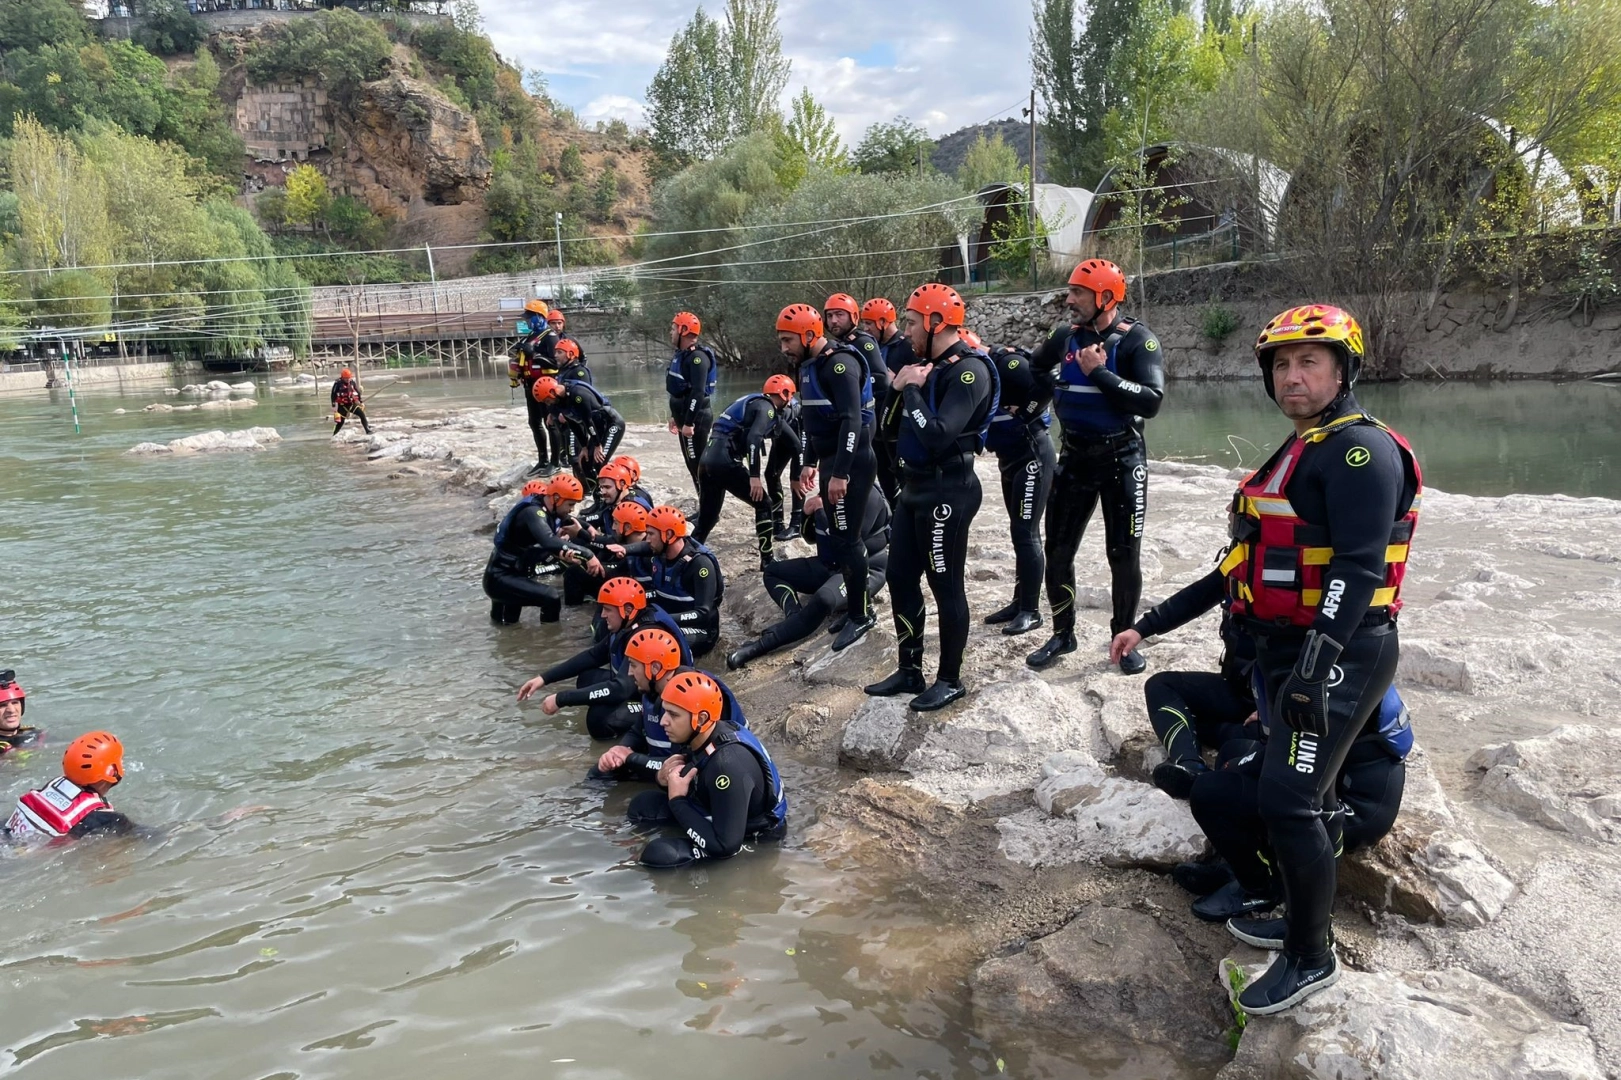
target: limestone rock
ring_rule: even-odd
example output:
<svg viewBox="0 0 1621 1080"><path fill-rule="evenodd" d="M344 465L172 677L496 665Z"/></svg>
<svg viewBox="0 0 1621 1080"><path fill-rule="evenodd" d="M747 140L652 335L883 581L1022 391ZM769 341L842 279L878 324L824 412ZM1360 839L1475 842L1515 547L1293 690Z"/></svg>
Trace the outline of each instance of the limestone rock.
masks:
<svg viewBox="0 0 1621 1080"><path fill-rule="evenodd" d="M1470 767L1485 771L1480 786L1481 794L1506 809L1547 828L1606 843L1621 842L1621 825L1614 820L1621 784L1621 762L1617 756L1618 742L1615 733L1587 725L1566 725L1540 737L1484 747L1470 758Z"/></svg>
<svg viewBox="0 0 1621 1080"><path fill-rule="evenodd" d="M151 442L142 442L128 450L125 454L134 455L144 455L167 454L172 452L166 444Z"/></svg>
<svg viewBox="0 0 1621 1080"><path fill-rule="evenodd" d="M224 398L222 399L214 399L203 402L196 407L202 410L227 410L254 407L257 403L257 398L246 398L235 400Z"/></svg>
<svg viewBox="0 0 1621 1080"><path fill-rule="evenodd" d="M1523 1080L1601 1080L1603 1075L1588 1028L1555 1021L1523 999L1462 968L1433 971L1367 973L1345 970L1336 984L1281 1015L1250 1018L1234 1061L1218 1073L1218 1080ZM1252 977L1264 971L1269 959L1251 963L1231 957L1223 961L1223 974L1236 965ZM1244 958L1258 955L1245 949Z"/></svg>
<svg viewBox="0 0 1621 1080"><path fill-rule="evenodd" d="M1091 903L1059 931L1036 940L1014 955L994 958L981 964L972 978L975 1018L1004 1016L1024 1027L1033 1025L1077 1039L1109 1034L1133 1044L1155 1044L1210 1060L1218 1053L1215 1035L1222 1027L1218 996L1192 977L1184 954L1170 934L1150 914Z"/></svg>
<svg viewBox="0 0 1621 1080"><path fill-rule="evenodd" d="M1399 684L1409 683L1467 694L1474 694L1474 678L1467 661L1455 655L1440 642L1406 639L1402 643L1397 679Z"/></svg>
<svg viewBox="0 0 1621 1080"><path fill-rule="evenodd" d="M269 443L279 442L282 438L274 428L257 427L240 431L228 432L217 430L173 440L166 444L143 442L125 453L143 455L165 453L183 455L201 453L236 451L263 451Z"/></svg>
<svg viewBox="0 0 1621 1080"><path fill-rule="evenodd" d="M893 771L902 768L906 756L901 745L910 714L904 697L890 698L871 698L860 707L845 725L839 755L840 763L848 767L870 771Z"/></svg>
<svg viewBox="0 0 1621 1080"><path fill-rule="evenodd" d="M488 184L492 169L477 122L427 83L394 72L385 78L362 85L351 108L334 118L349 149L347 160L336 162L343 182L376 210L397 211L416 199L433 204L471 203Z"/></svg>
<svg viewBox="0 0 1621 1080"><path fill-rule="evenodd" d="M1207 840L1186 806L1150 785L1110 775L1086 753L1070 752L1053 755L1042 767L1044 778L1034 791L1037 807L999 820L1000 848L1009 859L1031 866L1052 866L1081 862L1162 869L1201 857L1206 852Z"/></svg>

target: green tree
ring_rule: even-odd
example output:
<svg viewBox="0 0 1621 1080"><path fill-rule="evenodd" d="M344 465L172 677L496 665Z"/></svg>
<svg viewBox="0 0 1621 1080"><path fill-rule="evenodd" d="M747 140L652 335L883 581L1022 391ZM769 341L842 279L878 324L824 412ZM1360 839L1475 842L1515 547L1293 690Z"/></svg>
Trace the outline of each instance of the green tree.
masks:
<svg viewBox="0 0 1621 1080"><path fill-rule="evenodd" d="M0 0L0 53L9 53L15 50L35 50L45 46L72 48L89 43L93 39L82 7L69 0Z"/></svg>
<svg viewBox="0 0 1621 1080"><path fill-rule="evenodd" d="M330 92L343 96L351 94L361 83L379 78L386 70L393 46L376 21L346 9L322 11L309 18L269 24L254 40L246 56L247 73L255 82L270 83L301 78L309 74L316 74Z"/></svg>
<svg viewBox="0 0 1621 1080"><path fill-rule="evenodd" d="M1006 143L1001 133L997 132L988 140L982 132L969 149L957 174L959 181L968 192L978 192L993 184L1014 182L1022 179L1024 174L1016 151Z"/></svg>
<svg viewBox="0 0 1621 1080"><path fill-rule="evenodd" d="M135 42L159 57L194 52L207 36L200 20L190 11L184 0L140 0L133 7L133 13L141 19L141 24L134 36Z"/></svg>
<svg viewBox="0 0 1621 1080"><path fill-rule="evenodd" d="M808 162L824 168L840 169L849 167L849 154L824 106L815 99L809 87L805 87L792 101L790 113L782 133L787 144L798 151Z"/></svg>
<svg viewBox="0 0 1621 1080"><path fill-rule="evenodd" d="M102 176L68 137L50 131L30 115L17 119L7 158L11 180L18 202L17 212L20 229L15 258L23 268L68 269L109 263L111 254L111 230L107 214Z"/></svg>
<svg viewBox="0 0 1621 1080"><path fill-rule="evenodd" d="M559 175L564 179L572 182L578 180L584 175L585 167L583 156L577 145L571 143L565 147L559 158L558 167Z"/></svg>
<svg viewBox="0 0 1621 1080"><path fill-rule="evenodd" d="M607 221L611 215L619 197L619 178L615 169L610 166L604 168L599 175L593 194L593 210L597 221Z"/></svg>
<svg viewBox="0 0 1621 1080"><path fill-rule="evenodd" d="M920 159L924 164L924 172L930 169L929 159L935 144L925 129L903 116L897 116L893 121L886 123L875 123L867 129L852 155L852 162L863 173L904 172L918 173Z"/></svg>
<svg viewBox="0 0 1621 1080"><path fill-rule="evenodd" d="M304 164L296 167L288 175L285 185L285 213L288 223L298 225L311 225L323 218L330 204L330 197L325 177L312 165Z"/></svg>
<svg viewBox="0 0 1621 1080"><path fill-rule="evenodd" d="M483 30L483 19L476 0L455 0L452 6L452 23L457 30L467 34L480 34Z"/></svg>
<svg viewBox="0 0 1621 1080"><path fill-rule="evenodd" d="M78 329L108 326L112 320L111 298L106 285L95 273L83 270L69 270L48 275L35 282L30 313L37 326Z"/></svg>
<svg viewBox="0 0 1621 1080"><path fill-rule="evenodd" d="M1110 83L1115 51L1130 40L1137 28L1139 0L1035 0L1032 39L1032 62L1045 113L1044 133L1049 157L1047 165L1056 183L1094 187L1105 166L1103 119L1121 101L1123 89Z"/></svg>
<svg viewBox="0 0 1621 1080"><path fill-rule="evenodd" d="M779 103L790 74L790 63L783 55L776 0L727 0L724 41L730 112L728 130L733 139L752 132L773 130L781 124Z"/></svg>

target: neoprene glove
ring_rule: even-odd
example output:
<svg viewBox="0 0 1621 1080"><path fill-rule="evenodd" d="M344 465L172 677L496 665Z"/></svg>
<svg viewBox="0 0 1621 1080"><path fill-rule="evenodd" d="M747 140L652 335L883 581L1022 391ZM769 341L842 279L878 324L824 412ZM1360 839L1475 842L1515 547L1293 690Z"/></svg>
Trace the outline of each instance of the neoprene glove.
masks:
<svg viewBox="0 0 1621 1080"><path fill-rule="evenodd" d="M1307 635L1296 664L1279 691L1274 713L1292 730L1321 737L1328 733L1329 680L1343 647L1333 639L1311 630Z"/></svg>

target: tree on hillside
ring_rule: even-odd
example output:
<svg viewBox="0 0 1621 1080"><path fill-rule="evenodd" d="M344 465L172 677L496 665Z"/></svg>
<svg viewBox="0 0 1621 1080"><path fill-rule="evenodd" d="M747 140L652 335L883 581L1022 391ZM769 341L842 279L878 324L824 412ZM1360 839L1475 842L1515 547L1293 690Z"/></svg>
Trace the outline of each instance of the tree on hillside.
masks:
<svg viewBox="0 0 1621 1080"><path fill-rule="evenodd" d="M140 18L141 23L134 36L134 41L159 57L194 52L207 36L201 21L192 13L184 0L136 0L131 9L133 14Z"/></svg>
<svg viewBox="0 0 1621 1080"><path fill-rule="evenodd" d="M1115 51L1135 33L1140 0L1035 0L1032 60L1045 114L1044 130L1050 146L1048 166L1056 183L1093 187L1103 172L1106 155L1102 150L1104 116L1121 101L1123 90L1111 82Z"/></svg>
<svg viewBox="0 0 1621 1080"><path fill-rule="evenodd" d="M25 268L54 269L107 264L111 259L111 236L101 175L71 140L51 132L30 115L16 120L7 163L18 206L19 235L15 261Z"/></svg>
<svg viewBox="0 0 1621 1080"><path fill-rule="evenodd" d="M695 160L711 160L733 142L754 132L775 130L781 122L777 104L789 74L789 62L783 57L774 0L728 0L724 22L710 17L701 8L672 39L667 55L647 91L650 140L669 168Z"/></svg>
<svg viewBox="0 0 1621 1080"><path fill-rule="evenodd" d="M893 121L876 123L867 129L852 155L855 166L864 173L909 172L916 174L922 160L926 171L932 167L928 162L934 144L925 129L904 116L897 116Z"/></svg>
<svg viewBox="0 0 1621 1080"><path fill-rule="evenodd" d="M967 192L977 192L992 184L1021 181L1025 171L1021 166L1017 152L1005 142L1000 132L988 140L982 132L970 148L956 176Z"/></svg>
<svg viewBox="0 0 1621 1080"><path fill-rule="evenodd" d="M784 139L809 162L825 168L847 168L849 163L849 156L826 109L815 99L808 86L791 102L791 111L783 130Z"/></svg>
<svg viewBox="0 0 1621 1080"><path fill-rule="evenodd" d="M375 20L343 8L319 13L310 18L270 24L253 40L246 57L247 72L254 81L262 83L299 79L314 73L329 91L342 97L351 93L362 83L382 77L387 68L393 45Z"/></svg>
<svg viewBox="0 0 1621 1080"><path fill-rule="evenodd" d="M74 47L90 43L92 36L82 7L68 0L0 0L0 55L16 50L33 50L45 46Z"/></svg>

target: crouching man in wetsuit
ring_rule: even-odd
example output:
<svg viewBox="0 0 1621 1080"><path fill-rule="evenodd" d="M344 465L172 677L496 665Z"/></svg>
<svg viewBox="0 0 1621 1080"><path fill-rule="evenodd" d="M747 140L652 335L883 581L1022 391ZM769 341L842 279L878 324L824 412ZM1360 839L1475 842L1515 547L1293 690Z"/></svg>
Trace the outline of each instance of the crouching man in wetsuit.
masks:
<svg viewBox="0 0 1621 1080"><path fill-rule="evenodd" d="M804 504L809 512L804 538L816 545L816 556L775 561L763 572L766 592L782 611L785 618L765 630L760 637L727 655L727 668L735 670L761 656L795 644L811 636L826 619L846 609L846 598L839 558L820 497L813 495ZM861 530L868 554L868 594L875 595L883 586L888 563L890 511L884 499L876 497L869 500Z"/></svg>
<svg viewBox="0 0 1621 1080"><path fill-rule="evenodd" d="M358 417L366 433L370 434L369 420L365 411L360 389L351 370L345 367L332 385L330 396L334 411L334 435L338 434L350 416Z"/></svg>
<svg viewBox="0 0 1621 1080"><path fill-rule="evenodd" d="M1053 634L1041 648L1027 657L1027 665L1042 670L1075 649L1075 559L1086 525L1101 505L1113 602L1111 636L1133 625L1142 588L1140 555L1146 509L1147 474L1143 424L1160 410L1165 385L1159 341L1146 326L1120 314L1119 305L1126 296L1126 280L1117 264L1092 258L1077 265L1070 278L1066 304L1072 325L1055 330L1033 359L1038 369L1055 377L1055 408L1062 427L1062 448L1045 520L1046 589L1053 620ZM1128 675L1142 672L1147 664L1134 649L1121 656L1119 670Z"/></svg>
<svg viewBox="0 0 1621 1080"><path fill-rule="evenodd" d="M135 828L126 816L112 809L105 794L122 780L123 772L123 749L117 737L105 732L90 732L74 740L63 754L63 775L45 786L23 793L4 828L7 840L18 845L41 845L98 834L126 834Z"/></svg>
<svg viewBox="0 0 1621 1080"><path fill-rule="evenodd" d="M0 755L16 751L24 751L41 743L44 736L43 730L22 724L26 709L26 691L15 680L15 671L9 670L0 671ZM27 757L26 753L18 756Z"/></svg>
<svg viewBox="0 0 1621 1080"><path fill-rule="evenodd" d="M558 422L567 426L571 430L570 452L575 454L573 464L575 476L584 484L595 485L600 467L611 459L627 428L624 419L612 406L608 398L588 383L575 380L558 380L543 376L534 383L533 395L553 411Z"/></svg>
<svg viewBox="0 0 1621 1080"><path fill-rule="evenodd" d="M960 296L947 286L931 282L914 290L906 305L907 332L920 362L903 368L892 380L892 401L899 415L885 420L900 425L897 445L901 474L901 497L894 514L887 578L899 651L898 669L889 678L863 688L871 696L912 695L911 710L937 711L965 695L959 672L969 633L969 612L965 584L969 529L981 503L981 487L974 469L974 457L981 451L998 399L995 365L960 339L965 309ZM926 611L921 587L926 576L938 609L941 656L936 681L925 690L922 668Z"/></svg>
<svg viewBox="0 0 1621 1080"><path fill-rule="evenodd" d="M704 656L718 643L720 628L719 608L724 596L724 582L717 559L707 548L689 536L685 515L674 506L658 506L649 515L648 540L644 543L610 547L610 552L619 557L636 558L652 556L653 593L661 607L671 615L684 632L694 656Z"/></svg>
<svg viewBox="0 0 1621 1080"><path fill-rule="evenodd" d="M629 820L639 825L675 825L685 836L663 836L651 841L639 856L644 866L671 869L700 860L731 858L748 844L779 841L785 836L788 802L780 776L769 754L747 727L737 726L722 719L729 702L717 680L697 670L682 669L662 691L662 728L677 751L663 766L666 790L639 793L628 807Z"/></svg>
<svg viewBox="0 0 1621 1080"><path fill-rule="evenodd" d="M684 636L669 615L648 600L644 587L628 577L607 580L597 595L604 632L589 648L551 667L521 687L516 698L522 703L543 688L576 677L576 689L550 693L542 702L542 712L552 716L565 707L587 705L587 729L592 739L602 741L616 739L641 722L640 693L627 670L626 648L637 631L657 627L668 631L678 642L684 664L692 660Z"/></svg>
<svg viewBox="0 0 1621 1080"><path fill-rule="evenodd" d="M555 622L560 618L561 598L556 590L533 579L537 567L550 563L572 561L584 566L595 560L591 550L568 540L561 531L572 522L571 512L583 497L583 487L573 476L557 476L547 480L531 480L524 486L522 496L496 529L493 551L483 576L483 589L491 601L491 620L502 625L518 623L523 607L540 607L542 622Z"/></svg>
<svg viewBox="0 0 1621 1080"><path fill-rule="evenodd" d="M564 529L568 538L578 544L590 547L597 555L598 565L571 563L565 566L563 600L566 606L582 605L597 579L604 576L606 544L622 542L613 517L616 509L625 502L651 511L653 504L647 493L635 484L631 468L611 460L599 470L597 481L597 501L587 510L576 515L576 526Z"/></svg>
<svg viewBox="0 0 1621 1080"><path fill-rule="evenodd" d="M1289 916L1280 954L1266 974L1246 987L1236 1001L1248 1013L1261 1016L1284 1010L1335 981L1339 973L1330 924L1336 885L1335 845L1325 824L1324 806L1357 740L1377 730L1377 716L1398 664L1400 591L1421 499L1421 477L1416 457L1405 440L1362 410L1352 393L1364 354L1362 330L1348 312L1327 305L1307 305L1279 314L1262 332L1255 347L1267 393L1294 424L1294 432L1278 451L1240 486L1233 508L1233 543L1223 563L1233 617L1254 640L1261 701L1271 704L1272 731L1262 755L1257 797ZM1222 851L1245 889L1260 888L1255 861L1240 851Z"/></svg>
<svg viewBox="0 0 1621 1080"><path fill-rule="evenodd" d="M762 391L737 399L713 423L709 441L703 452L697 477L700 505L698 521L692 536L702 544L718 521L728 492L751 505L755 520L756 543L763 571L772 563L775 528L767 489L762 476L766 442L785 437L782 411L795 394L795 384L785 375L773 375L765 381ZM790 431L785 436L797 440L797 436Z"/></svg>

